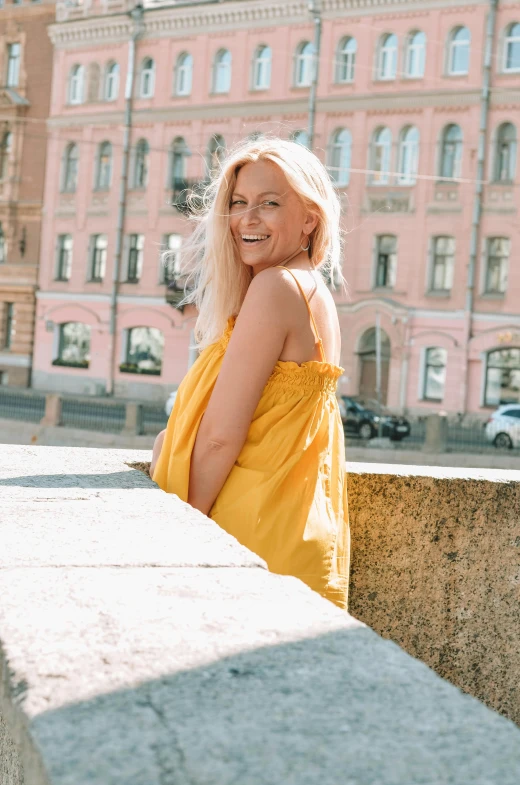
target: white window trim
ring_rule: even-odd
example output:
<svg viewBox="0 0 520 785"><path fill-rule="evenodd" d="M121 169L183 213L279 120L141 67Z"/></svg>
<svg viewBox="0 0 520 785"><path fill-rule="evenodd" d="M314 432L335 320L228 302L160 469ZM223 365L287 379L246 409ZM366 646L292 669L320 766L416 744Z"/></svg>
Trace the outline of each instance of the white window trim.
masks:
<svg viewBox="0 0 520 785"><path fill-rule="evenodd" d="M505 74L515 74L520 73L520 66L516 68L507 68L507 64L508 44L509 41L516 41L520 46L520 35L511 38L506 32L503 39L502 65L501 72Z"/></svg>
<svg viewBox="0 0 520 785"><path fill-rule="evenodd" d="M471 47L471 32L470 35L469 41L457 42L454 39L454 30L450 35L448 49L448 56L446 72L448 76L468 76L470 69ZM468 50L468 66L466 71L458 71L452 70L452 63L454 59L453 54L454 47L466 46ZM464 24L460 29L465 28Z"/></svg>

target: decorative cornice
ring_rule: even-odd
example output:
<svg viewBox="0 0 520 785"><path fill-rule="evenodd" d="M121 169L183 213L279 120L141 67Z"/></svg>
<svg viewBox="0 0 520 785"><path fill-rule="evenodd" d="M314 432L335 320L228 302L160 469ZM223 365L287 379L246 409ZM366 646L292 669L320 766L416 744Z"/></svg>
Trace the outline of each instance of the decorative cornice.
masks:
<svg viewBox="0 0 520 785"><path fill-rule="evenodd" d="M189 35L222 31L229 32L240 29L258 29L291 25L312 26L307 0L237 0L215 4L199 4L176 6L169 0L145 0L144 38L169 37L183 37ZM102 7L71 6L62 0L57 5L57 23L48 28L53 45L57 48L64 48L91 45L96 42L114 42L128 39L131 34L132 24L129 18L126 0L116 3L104 3ZM362 15L413 14L435 9L453 9L463 13L478 6L488 4L488 0L404 0L322 0L323 15L324 19L348 18Z"/></svg>

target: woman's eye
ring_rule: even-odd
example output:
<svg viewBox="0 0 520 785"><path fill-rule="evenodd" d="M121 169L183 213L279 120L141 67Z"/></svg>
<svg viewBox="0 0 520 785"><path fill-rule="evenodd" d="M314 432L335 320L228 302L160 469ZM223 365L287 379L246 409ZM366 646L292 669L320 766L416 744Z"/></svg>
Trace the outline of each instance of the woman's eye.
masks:
<svg viewBox="0 0 520 785"><path fill-rule="evenodd" d="M277 202L273 201L267 201L262 203L265 205L270 206L279 206Z"/></svg>
<svg viewBox="0 0 520 785"><path fill-rule="evenodd" d="M245 202L241 200L235 200L231 202L231 206L234 206L240 204L245 204Z"/></svg>

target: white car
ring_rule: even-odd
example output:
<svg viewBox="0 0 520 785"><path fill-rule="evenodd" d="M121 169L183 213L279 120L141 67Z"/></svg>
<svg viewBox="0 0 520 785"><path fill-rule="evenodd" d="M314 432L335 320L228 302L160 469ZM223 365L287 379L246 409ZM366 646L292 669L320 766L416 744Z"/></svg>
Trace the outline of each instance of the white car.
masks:
<svg viewBox="0 0 520 785"><path fill-rule="evenodd" d="M177 394L177 390L173 390L170 394L166 402L165 407L165 412L168 417L169 417L174 405Z"/></svg>
<svg viewBox="0 0 520 785"><path fill-rule="evenodd" d="M506 404L500 406L491 416L485 424L485 434L487 441L491 442L498 448L507 448L520 447L520 404Z"/></svg>

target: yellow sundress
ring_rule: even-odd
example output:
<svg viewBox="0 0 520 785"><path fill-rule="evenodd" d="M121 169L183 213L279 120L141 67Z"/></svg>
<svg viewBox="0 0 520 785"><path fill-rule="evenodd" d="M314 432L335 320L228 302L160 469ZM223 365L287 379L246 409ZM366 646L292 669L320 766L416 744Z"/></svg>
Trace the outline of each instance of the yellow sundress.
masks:
<svg viewBox="0 0 520 785"><path fill-rule="evenodd" d="M250 426L246 441L208 516L244 545L264 559L272 572L294 576L342 608L347 609L350 549L345 462L344 434L336 394L337 381L343 372L342 368L325 361L325 353L308 300L295 275L284 267L293 276L305 300L316 337L320 346L322 361L306 361L300 365L291 361L278 361L266 385ZM231 317L221 338L203 350L181 383L169 420L162 449L153 477L161 489L187 502L191 455L200 422L210 398L237 317Z"/></svg>

